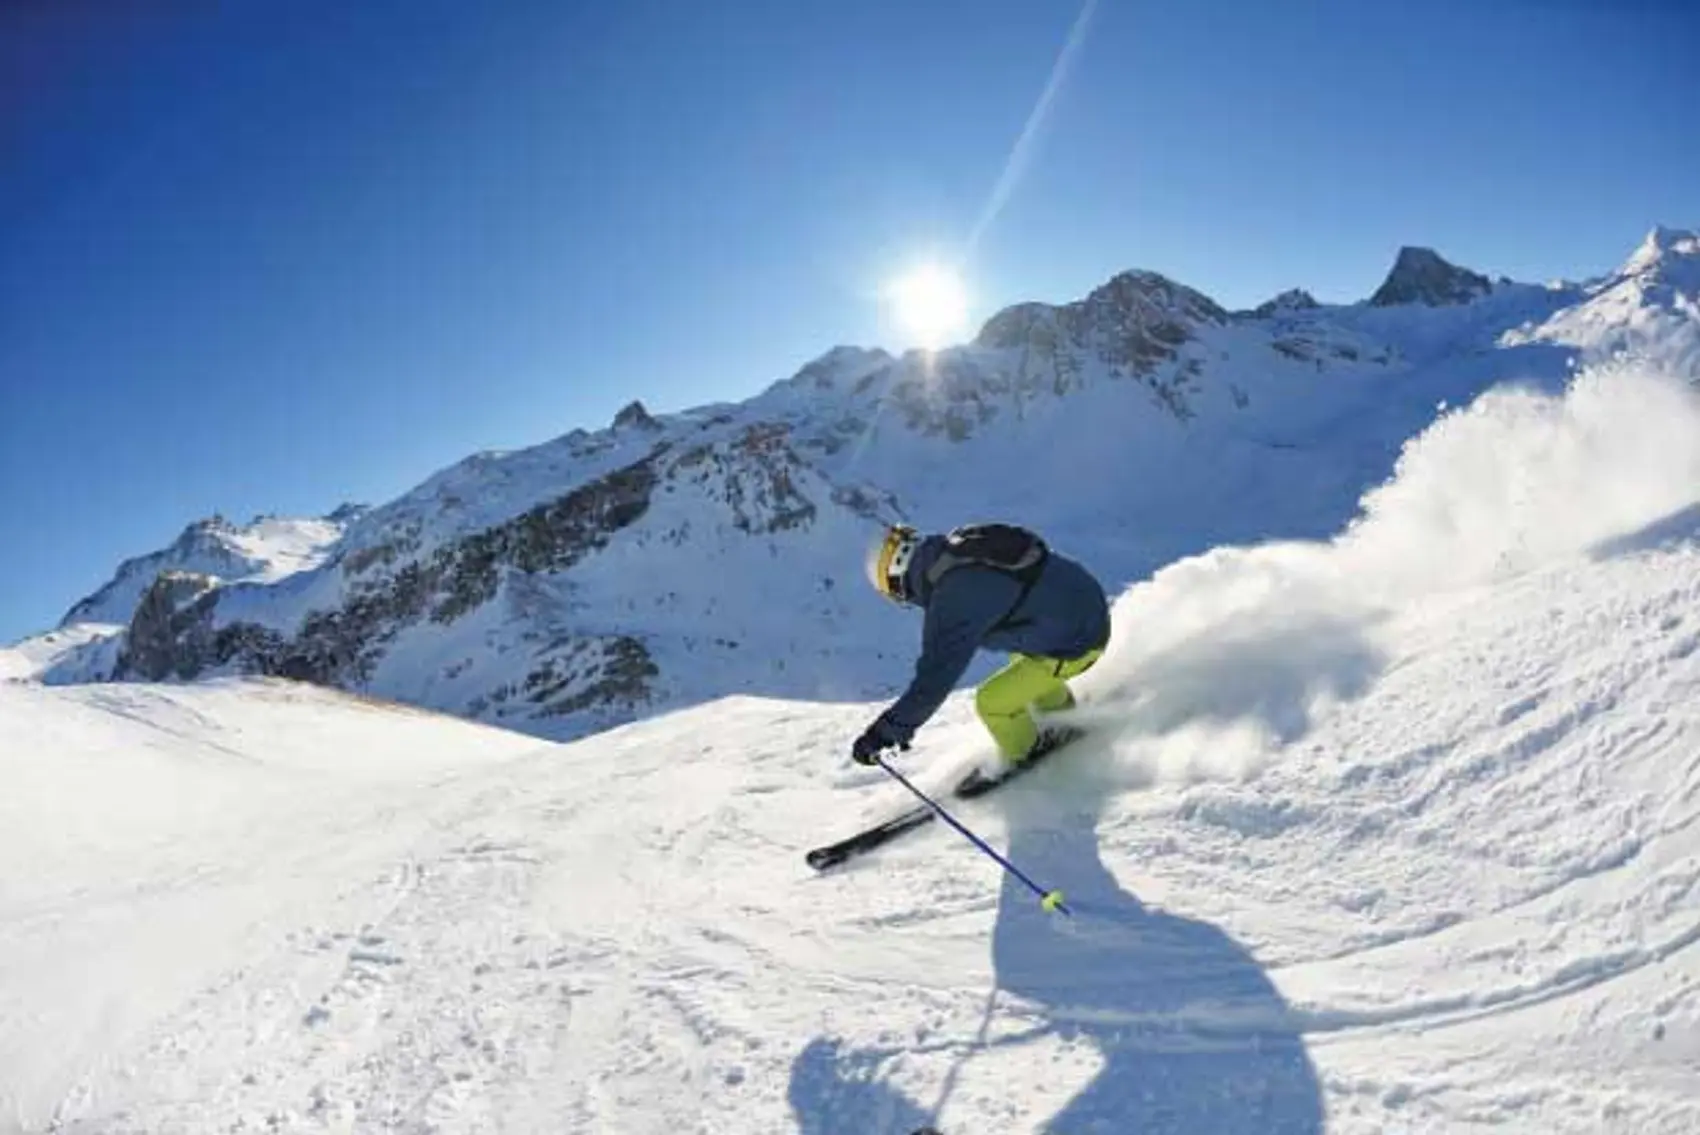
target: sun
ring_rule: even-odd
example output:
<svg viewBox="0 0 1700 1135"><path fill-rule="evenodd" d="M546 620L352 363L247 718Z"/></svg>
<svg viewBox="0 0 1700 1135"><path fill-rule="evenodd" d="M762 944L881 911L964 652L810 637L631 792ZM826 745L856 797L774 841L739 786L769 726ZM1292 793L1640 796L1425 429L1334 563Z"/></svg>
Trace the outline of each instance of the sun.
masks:
<svg viewBox="0 0 1700 1135"><path fill-rule="evenodd" d="M961 279L954 271L934 262L917 267L895 281L886 290L898 322L911 339L922 347L935 348L963 338L968 327L968 307L966 290Z"/></svg>

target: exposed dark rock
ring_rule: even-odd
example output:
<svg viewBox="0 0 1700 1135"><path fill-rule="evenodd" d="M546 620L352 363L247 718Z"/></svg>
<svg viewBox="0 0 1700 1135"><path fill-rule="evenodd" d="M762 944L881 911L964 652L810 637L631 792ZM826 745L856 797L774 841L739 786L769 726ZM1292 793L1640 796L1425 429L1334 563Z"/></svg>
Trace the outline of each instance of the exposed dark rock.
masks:
<svg viewBox="0 0 1700 1135"><path fill-rule="evenodd" d="M584 667L563 678L558 669L559 661L547 664L532 672L525 681L527 699L541 706L543 716L565 716L593 709L605 711L616 708L633 708L647 700L650 681L660 673L644 644L633 636L619 635L579 645L573 653L582 655L594 648L600 657L584 661Z"/></svg>
<svg viewBox="0 0 1700 1135"><path fill-rule="evenodd" d="M798 480L803 463L790 445L790 427L784 423L765 422L749 425L729 441L697 445L684 453L674 463L669 475L691 480L720 496L732 514L733 526L747 533L771 533L795 528L814 520L818 507L799 489Z"/></svg>
<svg viewBox="0 0 1700 1135"><path fill-rule="evenodd" d="M211 599L216 593L217 579L208 575L167 570L161 573L143 594L131 619L125 647L116 666L117 677L133 676L152 681L192 677L203 667L198 664L210 645L210 621Z"/></svg>

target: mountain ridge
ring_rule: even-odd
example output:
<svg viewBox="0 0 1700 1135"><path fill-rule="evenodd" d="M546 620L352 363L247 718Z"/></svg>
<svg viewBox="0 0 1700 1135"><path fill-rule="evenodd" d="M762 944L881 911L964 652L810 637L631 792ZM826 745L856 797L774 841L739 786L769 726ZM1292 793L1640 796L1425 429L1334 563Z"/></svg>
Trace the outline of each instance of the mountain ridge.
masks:
<svg viewBox="0 0 1700 1135"><path fill-rule="evenodd" d="M1043 527L1119 583L1217 543L1324 534L1350 516L1364 488L1387 476L1402 444L1438 412L1504 380L1563 385L1576 364L1660 312L1649 344L1669 343L1680 360L1700 325L1689 271L1700 252L1680 230L1656 229L1605 284L1548 287L1499 283L1405 248L1376 296L1355 305L1326 305L1296 291L1254 313L1230 313L1206 295L1152 271L1121 272L1072 304L1015 303L993 314L969 343L933 352L834 347L746 401L654 415L634 398L605 430L572 432L524 450L470 455L392 501L350 515L293 570L185 556L125 565L126 587L156 567L126 612L117 590L102 611L123 627L107 677L186 679L236 671L298 677L558 736L600 728L657 710L731 692L768 691L809 698L878 696L904 669L890 649L914 631L857 587L862 544L883 518L941 526L992 513ZM86 662L58 673L90 676Z"/></svg>

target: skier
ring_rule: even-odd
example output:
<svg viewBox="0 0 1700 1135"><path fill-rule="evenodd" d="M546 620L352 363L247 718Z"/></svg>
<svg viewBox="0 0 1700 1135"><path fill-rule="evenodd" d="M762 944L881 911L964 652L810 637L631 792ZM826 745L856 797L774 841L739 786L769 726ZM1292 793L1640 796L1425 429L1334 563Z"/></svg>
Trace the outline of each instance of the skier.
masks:
<svg viewBox="0 0 1700 1135"><path fill-rule="evenodd" d="M1088 670L1102 655L1110 635L1109 607L1102 586L1082 565L1051 550L1037 534L1006 523L961 526L946 535L924 535L905 525L889 525L868 551L867 570L873 587L893 602L925 609L921 652L908 690L878 717L852 745L852 758L870 766L879 754L894 747L907 750L915 731L937 711L980 648L1013 653L1011 662L976 689L976 713L994 738L1007 769L1053 748L1068 737L1059 729L1041 729L1034 716L1068 710L1075 702L1067 682Z"/></svg>

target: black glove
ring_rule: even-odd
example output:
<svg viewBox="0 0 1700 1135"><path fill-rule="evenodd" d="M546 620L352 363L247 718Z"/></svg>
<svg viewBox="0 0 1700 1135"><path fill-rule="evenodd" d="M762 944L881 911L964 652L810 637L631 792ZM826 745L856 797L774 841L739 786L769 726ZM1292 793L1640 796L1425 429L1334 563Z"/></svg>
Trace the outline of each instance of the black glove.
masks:
<svg viewBox="0 0 1700 1135"><path fill-rule="evenodd" d="M892 736L883 717L876 720L857 738L852 747L852 757L859 765L872 766L875 762L875 758L884 751L895 747L907 752L911 745L905 740L900 740Z"/></svg>

